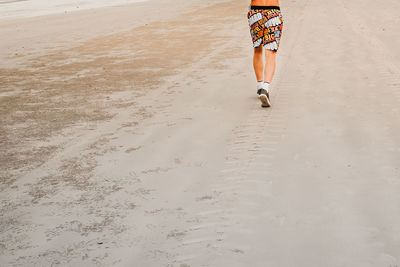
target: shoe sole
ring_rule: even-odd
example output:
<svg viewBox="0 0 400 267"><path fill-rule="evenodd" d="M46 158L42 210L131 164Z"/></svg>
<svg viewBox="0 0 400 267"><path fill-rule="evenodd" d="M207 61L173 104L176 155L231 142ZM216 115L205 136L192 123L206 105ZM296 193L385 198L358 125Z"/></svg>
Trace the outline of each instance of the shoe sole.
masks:
<svg viewBox="0 0 400 267"><path fill-rule="evenodd" d="M259 100L260 98L262 105L260 106L265 107L270 107L271 105L271 104L267 96L263 94L262 94L260 95L259 96Z"/></svg>

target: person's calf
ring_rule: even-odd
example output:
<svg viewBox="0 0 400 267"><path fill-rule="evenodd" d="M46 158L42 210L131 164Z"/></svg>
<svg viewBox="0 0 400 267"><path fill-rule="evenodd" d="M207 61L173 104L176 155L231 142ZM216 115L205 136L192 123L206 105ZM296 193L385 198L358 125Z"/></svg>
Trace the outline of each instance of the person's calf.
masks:
<svg viewBox="0 0 400 267"><path fill-rule="evenodd" d="M268 83L271 83L275 72L276 62L276 51L266 49L265 52L265 58L266 60L264 74L264 81Z"/></svg>
<svg viewBox="0 0 400 267"><path fill-rule="evenodd" d="M260 47L254 48L253 65L257 81L262 81L263 79L264 66L263 57L263 49L261 45Z"/></svg>

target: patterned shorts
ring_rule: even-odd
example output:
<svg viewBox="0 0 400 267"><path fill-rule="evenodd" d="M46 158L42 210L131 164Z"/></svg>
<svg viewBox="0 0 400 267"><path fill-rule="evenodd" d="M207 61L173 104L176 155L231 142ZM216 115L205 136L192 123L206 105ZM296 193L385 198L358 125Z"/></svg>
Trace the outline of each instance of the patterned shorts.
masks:
<svg viewBox="0 0 400 267"><path fill-rule="evenodd" d="M248 14L248 18L253 45L255 48L263 45L265 49L277 51L279 47L283 26L283 18L280 11L280 8L275 6L252 6Z"/></svg>

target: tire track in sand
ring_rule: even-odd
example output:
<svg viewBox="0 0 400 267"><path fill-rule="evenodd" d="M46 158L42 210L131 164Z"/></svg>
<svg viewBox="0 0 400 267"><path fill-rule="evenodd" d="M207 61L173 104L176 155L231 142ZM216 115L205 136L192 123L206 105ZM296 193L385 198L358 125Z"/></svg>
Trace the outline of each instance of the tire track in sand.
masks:
<svg viewBox="0 0 400 267"><path fill-rule="evenodd" d="M249 253L255 253L251 246L253 238L257 238L257 234L251 226L270 215L265 208L270 196L269 192L272 181L268 176L267 170L271 167L270 160L273 156L285 134L286 124L285 119L287 111L285 107L286 103L293 101L289 92L295 88L296 84L290 81L281 82L281 77L286 75L280 71L276 76L272 93L273 108L269 109L261 109L258 104L250 109L248 118L244 123L237 126L233 129L225 159L225 163L222 167L214 182L210 187L210 193L201 199L203 207L192 219L188 220L189 224L184 237L176 249L176 256L172 261L179 266L195 266L199 264L203 266L226 266L222 262L227 259L231 265L231 257L239 257ZM286 35L288 44L287 53L282 55L283 60L281 70L285 70L290 61L296 41L299 37L302 26L303 18L306 14L306 9L312 1L307 1L301 8L296 23L292 22L291 35ZM279 224L283 218L275 218Z"/></svg>

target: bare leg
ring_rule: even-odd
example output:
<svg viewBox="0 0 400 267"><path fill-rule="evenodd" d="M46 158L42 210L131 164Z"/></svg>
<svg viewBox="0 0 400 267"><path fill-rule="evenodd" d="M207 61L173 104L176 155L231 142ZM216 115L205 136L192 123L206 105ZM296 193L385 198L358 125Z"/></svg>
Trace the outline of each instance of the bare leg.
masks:
<svg viewBox="0 0 400 267"><path fill-rule="evenodd" d="M272 83L271 82L272 80L275 72L276 62L276 51L268 50L266 48L265 53L265 55L266 61L264 73L264 82Z"/></svg>
<svg viewBox="0 0 400 267"><path fill-rule="evenodd" d="M254 48L253 65L257 81L262 81L263 79L263 71L264 67L263 60L263 47L261 46L257 48Z"/></svg>

